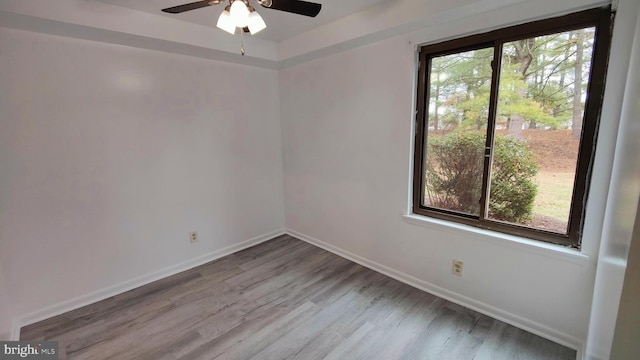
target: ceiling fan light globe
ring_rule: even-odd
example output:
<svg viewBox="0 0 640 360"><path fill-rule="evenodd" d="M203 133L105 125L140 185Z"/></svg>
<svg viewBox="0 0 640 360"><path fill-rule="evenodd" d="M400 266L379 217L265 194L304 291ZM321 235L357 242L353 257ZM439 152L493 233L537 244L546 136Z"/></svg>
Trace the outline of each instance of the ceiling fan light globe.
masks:
<svg viewBox="0 0 640 360"><path fill-rule="evenodd" d="M251 34L252 35L253 35L263 30L267 27L264 21L261 16L256 12L258 11L252 11L248 16L248 27Z"/></svg>
<svg viewBox="0 0 640 360"><path fill-rule="evenodd" d="M249 11L245 3L241 0L235 0L232 4L230 9L230 13L231 17L234 22L235 26L242 28L248 26L249 16Z"/></svg>
<svg viewBox="0 0 640 360"><path fill-rule="evenodd" d="M221 13L216 26L220 29L221 29L233 35L235 33L236 27L236 26L233 20L230 15L229 11L225 10Z"/></svg>

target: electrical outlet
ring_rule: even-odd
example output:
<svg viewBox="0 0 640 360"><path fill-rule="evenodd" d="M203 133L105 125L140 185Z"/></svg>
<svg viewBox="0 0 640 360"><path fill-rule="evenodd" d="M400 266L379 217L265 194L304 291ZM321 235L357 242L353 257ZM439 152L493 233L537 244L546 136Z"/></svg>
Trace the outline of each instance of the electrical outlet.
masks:
<svg viewBox="0 0 640 360"><path fill-rule="evenodd" d="M463 265L464 265L462 261L454 259L452 263L452 272L453 274L461 277L463 272Z"/></svg>
<svg viewBox="0 0 640 360"><path fill-rule="evenodd" d="M193 231L189 233L190 241L192 243L194 243L198 241L198 233L195 231Z"/></svg>

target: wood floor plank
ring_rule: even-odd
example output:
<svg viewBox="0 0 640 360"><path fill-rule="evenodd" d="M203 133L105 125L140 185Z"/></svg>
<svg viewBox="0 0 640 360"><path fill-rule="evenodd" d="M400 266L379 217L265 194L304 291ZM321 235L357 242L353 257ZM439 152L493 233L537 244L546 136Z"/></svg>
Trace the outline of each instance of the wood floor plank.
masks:
<svg viewBox="0 0 640 360"><path fill-rule="evenodd" d="M406 308L392 313L379 327L379 331L375 333L374 342L363 358L367 358L376 357L381 359L390 358L402 358L411 359L412 353L407 353L407 349L418 339L422 338L422 334L426 331L433 320L439 316L442 308L447 302L441 299L436 299L426 306L417 302ZM423 344L427 348L439 343L430 341ZM394 336L388 337L390 331L394 332Z"/></svg>
<svg viewBox="0 0 640 360"><path fill-rule="evenodd" d="M350 313L355 307L364 308L369 303L374 301L375 297L383 290L381 286L370 285L348 292L336 301L323 309L315 316L309 319L294 330L279 338L264 350L254 355L253 359L278 359L303 358L301 354L306 354L306 350L312 349L312 353L320 358L328 354L333 347L344 340L338 330L342 320L349 319L355 317ZM322 342L326 345L323 350L327 352L322 354L316 342ZM380 275L380 281L384 283L392 280ZM322 336L330 336L329 340Z"/></svg>
<svg viewBox="0 0 640 360"><path fill-rule="evenodd" d="M241 359L450 359L454 360L511 359L575 359L576 351L414 288L287 235L283 235L267 242L110 298L23 328L20 339L59 341L60 359L152 359L156 360Z"/></svg>
<svg viewBox="0 0 640 360"><path fill-rule="evenodd" d="M365 338L376 328L373 324L366 322L357 330L347 338L331 350L323 359L328 360L356 359L356 356L354 352L361 348Z"/></svg>
<svg viewBox="0 0 640 360"><path fill-rule="evenodd" d="M248 263L253 262L248 268L253 268L262 263L267 262L278 257L287 252L293 250L297 247L307 247L308 244L298 241L290 236L288 235L282 235L265 243L241 251L233 254L237 265L239 266L243 266Z"/></svg>
<svg viewBox="0 0 640 360"><path fill-rule="evenodd" d="M313 318L320 310L314 303L307 302L281 317L276 319L270 324L259 330L241 342L237 342L232 346L218 354L210 347L214 344L206 344L197 351L186 355L184 359L249 359L266 348L285 335L297 329L300 324L305 322L308 318Z"/></svg>
<svg viewBox="0 0 640 360"><path fill-rule="evenodd" d="M47 337L54 340L63 341L66 349L65 353L71 354L76 353L80 353L98 344L128 333L128 329L135 328L139 329L144 327L148 322L156 317L158 313L162 313L175 308L175 305L170 302L155 302L157 303L134 308L127 311L120 312L117 316L92 323L76 329L71 330L57 336Z"/></svg>
<svg viewBox="0 0 640 360"><path fill-rule="evenodd" d="M289 295L296 287L303 287L308 283L320 278L313 275L319 270L326 271L332 264L332 260L336 257L326 253L321 253L297 265L271 277L269 281L265 281L244 289L242 295L250 299L259 299L264 298L270 295L279 294L283 296Z"/></svg>

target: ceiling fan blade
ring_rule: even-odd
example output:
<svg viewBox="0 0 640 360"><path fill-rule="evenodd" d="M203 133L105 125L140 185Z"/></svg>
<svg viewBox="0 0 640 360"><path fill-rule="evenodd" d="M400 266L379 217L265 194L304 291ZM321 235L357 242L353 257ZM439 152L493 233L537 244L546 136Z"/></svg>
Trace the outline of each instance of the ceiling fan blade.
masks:
<svg viewBox="0 0 640 360"><path fill-rule="evenodd" d="M271 0L271 5L269 6L261 4L262 6L267 8L279 10L292 13L313 17L317 16L321 9L322 4L315 3L299 0Z"/></svg>
<svg viewBox="0 0 640 360"><path fill-rule="evenodd" d="M212 5L209 0L205 0L203 1L199 1L172 7L163 9L161 10L164 12L175 14L184 12L201 8L206 7Z"/></svg>

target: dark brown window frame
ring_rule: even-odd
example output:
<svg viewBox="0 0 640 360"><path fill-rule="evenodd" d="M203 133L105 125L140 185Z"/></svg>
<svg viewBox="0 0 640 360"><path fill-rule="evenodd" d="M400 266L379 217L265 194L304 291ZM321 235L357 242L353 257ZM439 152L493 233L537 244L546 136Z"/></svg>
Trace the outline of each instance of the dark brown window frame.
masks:
<svg viewBox="0 0 640 360"><path fill-rule="evenodd" d="M460 223L494 231L576 248L580 248L582 232L600 118L610 44L613 16L611 6L588 10L567 15L536 21L430 45L421 46L419 53L419 59L414 157L412 207L414 214ZM488 120L486 146L492 149L496 116L499 71L503 44L507 42L594 26L596 28L589 83L584 112L582 134L579 148L575 180L566 235L532 228L485 219L486 210L482 210L478 217L461 214L450 211L423 206L424 190L423 186L425 137L427 130L430 69L431 58L484 47L494 47L494 57ZM485 157L482 187L481 209L486 209L487 201L488 174L491 161L490 157Z"/></svg>

